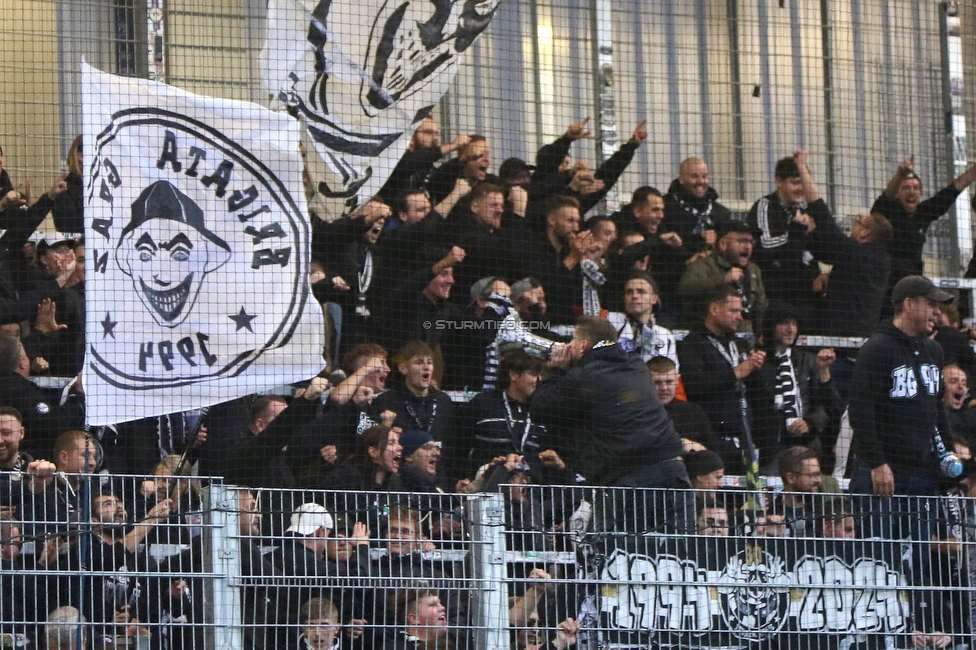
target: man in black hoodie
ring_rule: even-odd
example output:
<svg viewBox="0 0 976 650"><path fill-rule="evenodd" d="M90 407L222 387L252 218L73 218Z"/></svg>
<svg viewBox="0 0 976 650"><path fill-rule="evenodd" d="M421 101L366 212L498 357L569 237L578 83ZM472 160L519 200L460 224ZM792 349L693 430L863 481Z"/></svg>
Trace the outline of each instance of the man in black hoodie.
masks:
<svg viewBox="0 0 976 650"><path fill-rule="evenodd" d="M927 499L940 494L940 454L936 450L939 442L952 449L951 432L943 400L945 387L942 383L943 354L940 345L928 338L939 321L942 306L952 300L952 295L935 287L931 281L921 276L909 275L899 281L892 290L893 320L882 323L859 351L851 384L849 414L853 431L852 450L856 458L850 486L852 494L873 494L879 498L861 497L858 501L863 511L861 535L865 538L908 539L929 543L933 532L933 521L925 512L928 508ZM916 585L929 585L932 568L929 549L919 544L912 544L911 582ZM917 621L925 621L932 606L925 591L910 591L910 606Z"/></svg>
<svg viewBox="0 0 976 650"><path fill-rule="evenodd" d="M681 456L681 441L670 418L657 397L657 392L649 372L640 358L629 354L617 345L615 328L608 321L595 317L582 317L578 320L573 340L566 346L558 346L553 350L549 374L537 387L532 396L532 409L543 422L550 425L573 452L572 463L589 482L598 485L629 487L690 488L690 483ZM643 531L665 523L662 513L674 518L674 504L654 504L654 513L640 513L632 503L617 503L616 525ZM634 516L630 522L622 518ZM679 523L686 520L679 514Z"/></svg>
<svg viewBox="0 0 976 650"><path fill-rule="evenodd" d="M928 338L938 320L941 306L952 300L952 295L939 289L929 280L921 276L906 276L894 286L892 298L895 315L893 320L880 325L858 353L851 389L850 420L853 430L852 447L859 464L852 476L851 489L853 493L873 493L878 496L938 494L939 460L933 448L933 436L940 432L944 441L949 441L950 427L942 401L944 390L941 379L943 360L941 348Z"/></svg>

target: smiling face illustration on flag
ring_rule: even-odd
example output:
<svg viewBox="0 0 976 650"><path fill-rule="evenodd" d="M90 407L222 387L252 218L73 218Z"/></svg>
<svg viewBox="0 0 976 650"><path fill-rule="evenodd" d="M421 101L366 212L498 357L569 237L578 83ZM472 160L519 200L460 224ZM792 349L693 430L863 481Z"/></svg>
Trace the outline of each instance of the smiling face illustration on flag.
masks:
<svg viewBox="0 0 976 650"><path fill-rule="evenodd" d="M91 143L86 161L86 239L93 261L86 278L86 394L90 424L109 424L210 405L270 387L305 380L322 370L323 336L322 310L310 295L309 276L311 231L302 199L299 125L292 117L252 104L202 97L154 82L116 77L83 68L86 97L84 137Z"/></svg>
<svg viewBox="0 0 976 650"><path fill-rule="evenodd" d="M183 322L195 302L207 274L229 261L231 253L228 243L204 227L203 212L197 204L167 181L157 181L146 188L132 206L132 218L123 230L118 246L117 262L124 273L132 278L135 291L158 324L173 328Z"/></svg>

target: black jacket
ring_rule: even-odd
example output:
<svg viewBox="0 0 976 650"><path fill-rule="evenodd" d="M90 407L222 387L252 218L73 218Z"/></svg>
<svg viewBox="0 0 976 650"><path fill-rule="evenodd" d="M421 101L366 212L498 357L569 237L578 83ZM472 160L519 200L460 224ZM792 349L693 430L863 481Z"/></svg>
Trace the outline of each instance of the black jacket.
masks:
<svg viewBox="0 0 976 650"><path fill-rule="evenodd" d="M76 174L69 174L65 179L68 189L55 199L52 212L56 229L63 233L84 233L84 197L83 180L81 176Z"/></svg>
<svg viewBox="0 0 976 650"><path fill-rule="evenodd" d="M718 221L731 219L731 211L717 201L719 194L710 186L704 197L699 198L687 192L676 178L671 184L665 197L665 215L661 225L662 231L672 231L678 233L686 247L693 252L697 251L703 242L701 231L715 228L714 224Z"/></svg>
<svg viewBox="0 0 976 650"><path fill-rule="evenodd" d="M742 449L745 444L745 425L741 408L741 393L732 367L710 340L713 334L702 326L693 331L677 345L682 378L688 400L700 406L708 416L713 432L723 441L719 448L709 448L721 456L727 471L735 474L742 469ZM727 348L734 336L729 335L718 339ZM747 418L752 426L752 410L747 408ZM744 344L737 342L739 354L745 351ZM754 380L747 380L747 389L752 387ZM741 358L734 358L737 365Z"/></svg>
<svg viewBox="0 0 976 650"><path fill-rule="evenodd" d="M287 445L303 426L314 419L317 411L318 402L304 399L296 399L258 435L251 435L239 444L233 461L228 466L226 480L229 484L256 487L295 487L295 481L285 453L281 449Z"/></svg>
<svg viewBox="0 0 976 650"><path fill-rule="evenodd" d="M894 236L888 247L892 260L892 285L906 275L923 274L922 253L928 227L950 209L961 192L950 184L928 199L919 203L914 213L908 213L901 202L896 199L879 196L871 208L871 212L879 212L889 220L892 226Z"/></svg>
<svg viewBox="0 0 976 650"><path fill-rule="evenodd" d="M464 407L466 424L463 434L463 445L467 451L469 476L473 477L476 470L496 457L514 453L523 455L530 468L530 474L540 478L543 484L566 484L566 473L543 466L537 455L542 451L559 446L549 433L548 428L532 414L530 405L510 398L506 409L504 391L497 389L479 393ZM569 451L562 446L558 451L562 455ZM508 415L510 408L511 420Z"/></svg>
<svg viewBox="0 0 976 650"><path fill-rule="evenodd" d="M427 397L418 397L404 388L388 390L373 401L381 411L390 410L397 414L393 425L404 430L425 430L436 440L442 442L442 450L441 465L446 476L454 477L461 463L462 452L456 447L456 408L450 397L442 391L431 388Z"/></svg>
<svg viewBox="0 0 976 650"><path fill-rule="evenodd" d="M773 351L768 351L765 363L758 372L758 390L756 408L756 429L754 437L757 445L762 451L763 462L770 460L783 447L798 445L809 446L814 439L827 433L838 422L843 411L843 404L840 396L832 381L821 383L817 374L815 364L816 357L810 353L795 347L790 352L800 400L803 406L803 418L809 425L810 433L801 437L787 436L785 416L773 406L780 361Z"/></svg>
<svg viewBox="0 0 976 650"><path fill-rule="evenodd" d="M68 406L59 406L60 397L59 391L42 389L20 375L12 373L0 378L0 404L15 408L22 414L25 436L20 448L36 458L52 458L54 442L61 432L69 428L80 427L84 419L82 413Z"/></svg>
<svg viewBox="0 0 976 650"><path fill-rule="evenodd" d="M671 418L680 437L698 442L710 449L722 447L723 441L714 434L708 417L704 410L697 404L691 402L674 399L664 407Z"/></svg>
<svg viewBox="0 0 976 650"><path fill-rule="evenodd" d="M633 269L633 264L646 256L648 260L647 271L657 283L656 290L665 305L677 306L677 287L685 268L685 263L694 253L693 247L683 242L682 246L675 247L661 241L661 235L667 231L660 228L657 233L648 233L634 217L629 205L625 207L622 211L614 214L613 218L620 232L632 231L637 232L644 236L645 240L625 248L619 255L609 254L606 259L607 263L607 282L601 294L601 304L610 311L623 311L623 288Z"/></svg>
<svg viewBox="0 0 976 650"><path fill-rule="evenodd" d="M762 198L753 205L747 221L759 236L752 259L761 269L767 295L770 300L777 299L802 302L813 297L812 283L819 273L819 267L811 257L804 258L807 234L805 225L792 221L797 213L804 211L807 205L786 206L775 192Z"/></svg>
<svg viewBox="0 0 976 650"><path fill-rule="evenodd" d="M536 277L544 287L546 301L548 306L545 320L554 325L573 325L580 314L579 308L582 303L583 275L579 265L569 270L564 263L568 250L557 251L544 235L536 240L532 257L525 260L522 272L524 276Z"/></svg>
<svg viewBox="0 0 976 650"><path fill-rule="evenodd" d="M435 276L429 267L412 274L396 289L382 296L374 316L380 340L389 349L398 349L409 341L420 340L433 347L439 345L446 331L437 322L462 320L465 312L450 300L441 300L431 301L422 292Z"/></svg>
<svg viewBox="0 0 976 650"><path fill-rule="evenodd" d="M680 455L682 450L680 440L668 415L659 401L649 372L640 358L630 355L616 344L592 348L583 354L578 365L567 372L555 369L537 387L532 397L532 408L542 422L550 426L560 439L569 441L575 453L571 461L588 480L599 485L613 485L616 480L631 472Z"/></svg>
<svg viewBox="0 0 976 650"><path fill-rule="evenodd" d="M924 337L909 337L889 321L880 325L858 353L851 385L849 413L853 432L852 449L857 458L873 469L885 464L890 465L896 476L900 473L934 479L938 476L937 460L932 448L932 437L936 427L941 431L944 440L949 444L950 427L942 401L944 390L941 380L942 351L938 344Z"/></svg>
<svg viewBox="0 0 976 650"><path fill-rule="evenodd" d="M976 448L976 408L965 408L958 411L954 411L947 409L947 416L953 433L964 438L968 441L971 448Z"/></svg>
<svg viewBox="0 0 976 650"><path fill-rule="evenodd" d="M809 214L816 222L816 229L808 238L807 243L810 250L820 260L834 265L830 275L826 304L822 320L824 334L838 336L869 336L878 322L891 271L891 259L883 243L859 243L843 234L823 200L817 200L809 205Z"/></svg>
<svg viewBox="0 0 976 650"><path fill-rule="evenodd" d="M396 212L398 208L398 202L405 191L422 188L426 183L427 179L435 164L443 156L438 145L434 147L406 151L391 173L388 179L377 195Z"/></svg>

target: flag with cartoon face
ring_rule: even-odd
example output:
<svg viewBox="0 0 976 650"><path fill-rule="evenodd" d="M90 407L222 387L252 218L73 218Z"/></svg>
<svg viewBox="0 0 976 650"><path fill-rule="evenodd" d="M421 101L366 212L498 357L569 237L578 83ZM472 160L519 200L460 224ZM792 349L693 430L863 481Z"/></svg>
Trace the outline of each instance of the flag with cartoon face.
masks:
<svg viewBox="0 0 976 650"><path fill-rule="evenodd" d="M402 156L417 125L430 114L452 82L461 57L491 21L501 0L268 0L267 40L261 53L262 83L278 105L283 105L302 119L315 154L324 162L315 181L333 216L348 211L378 193Z"/></svg>
<svg viewBox="0 0 976 650"><path fill-rule="evenodd" d="M201 407L306 379L321 371L324 333L321 308L311 296L309 285L310 230L302 188L298 122L254 104L197 96L156 82L111 76L84 65L85 185L86 242L93 261L86 280L86 359L84 377L89 425L104 425Z"/></svg>

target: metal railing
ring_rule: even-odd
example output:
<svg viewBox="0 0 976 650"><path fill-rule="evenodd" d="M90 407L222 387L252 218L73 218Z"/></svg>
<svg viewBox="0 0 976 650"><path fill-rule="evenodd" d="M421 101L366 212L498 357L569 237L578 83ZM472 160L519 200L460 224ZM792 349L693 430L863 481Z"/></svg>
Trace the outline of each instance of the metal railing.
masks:
<svg viewBox="0 0 976 650"><path fill-rule="evenodd" d="M0 647L51 647L47 640L85 637L89 648L261 648L332 647L397 648L413 645L494 650L550 644L557 648L666 647L754 647L811 648L972 646L973 585L975 500L960 496L900 497L883 502L867 496L743 491L665 491L562 486L502 485L496 493L428 494L255 490L213 482L203 488L189 479L60 475L47 485L10 472L0 474L3 520L0 524Z"/></svg>

